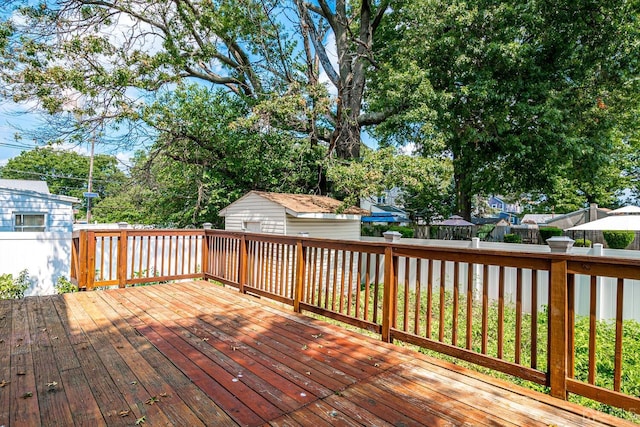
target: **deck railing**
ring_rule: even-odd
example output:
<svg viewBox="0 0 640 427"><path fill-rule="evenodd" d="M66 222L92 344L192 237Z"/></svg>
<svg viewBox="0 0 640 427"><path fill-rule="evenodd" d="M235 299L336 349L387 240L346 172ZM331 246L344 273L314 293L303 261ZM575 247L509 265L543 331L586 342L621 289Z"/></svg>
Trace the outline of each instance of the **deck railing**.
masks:
<svg viewBox="0 0 640 427"><path fill-rule="evenodd" d="M184 278L205 277L256 295L291 305L297 311L309 311L378 333L384 341L401 341L549 387L551 395L563 399L573 393L607 404L640 413L640 384L624 370L634 363L636 355L625 352L623 341L640 339L631 335L635 329L627 327L624 306L624 293L640 292L640 260L548 253L529 253L407 245L402 243L356 242L211 230L134 231L120 230L116 232L87 231L74 236L72 276L88 289L98 286L131 284ZM606 286L606 293L614 293L615 317L609 323L596 321ZM577 294L588 292L589 306L587 316L576 315ZM599 333L603 327L614 328L614 344L603 343ZM577 348L576 334L588 335L586 346ZM599 361L611 362L611 369L596 371Z"/></svg>

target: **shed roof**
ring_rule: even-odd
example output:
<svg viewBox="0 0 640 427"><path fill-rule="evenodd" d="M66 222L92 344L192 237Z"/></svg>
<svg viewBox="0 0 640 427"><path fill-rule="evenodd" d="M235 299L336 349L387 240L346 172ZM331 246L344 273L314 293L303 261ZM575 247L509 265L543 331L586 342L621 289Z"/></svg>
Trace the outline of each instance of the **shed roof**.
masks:
<svg viewBox="0 0 640 427"><path fill-rule="evenodd" d="M310 195L304 194L279 193L256 191L251 191L219 212L222 217L230 206L239 202L243 199L252 194L259 196L280 205L286 209L288 214L295 216L302 216L306 214L357 215L369 215L369 211L353 206L343 209L343 202L326 196Z"/></svg>
<svg viewBox="0 0 640 427"><path fill-rule="evenodd" d="M0 179L0 187L8 188L12 189L33 191L39 193L50 194L48 186L46 181L31 180L7 179Z"/></svg>

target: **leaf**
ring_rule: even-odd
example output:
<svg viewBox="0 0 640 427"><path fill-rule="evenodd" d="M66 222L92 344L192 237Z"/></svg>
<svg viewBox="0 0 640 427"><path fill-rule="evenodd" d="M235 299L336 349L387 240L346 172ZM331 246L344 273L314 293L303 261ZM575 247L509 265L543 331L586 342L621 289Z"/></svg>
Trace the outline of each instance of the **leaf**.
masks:
<svg viewBox="0 0 640 427"><path fill-rule="evenodd" d="M46 387L52 388L57 386L59 384L55 381L52 381L52 382L45 384L48 386Z"/></svg>
<svg viewBox="0 0 640 427"><path fill-rule="evenodd" d="M29 398L33 396L33 393L31 392L27 392L25 393L20 397L24 399L25 399Z"/></svg>
<svg viewBox="0 0 640 427"><path fill-rule="evenodd" d="M142 416L136 420L135 425L141 425L145 423L146 421L146 416Z"/></svg>
<svg viewBox="0 0 640 427"><path fill-rule="evenodd" d="M157 396L153 396L149 398L145 403L149 405L152 405L160 400L158 398Z"/></svg>
<svg viewBox="0 0 640 427"><path fill-rule="evenodd" d="M0 383L0 388L3 388L11 382L5 381L7 380L2 380Z"/></svg>
<svg viewBox="0 0 640 427"><path fill-rule="evenodd" d="M123 410L118 413L118 414L120 417L124 417L129 416L130 412L130 410Z"/></svg>

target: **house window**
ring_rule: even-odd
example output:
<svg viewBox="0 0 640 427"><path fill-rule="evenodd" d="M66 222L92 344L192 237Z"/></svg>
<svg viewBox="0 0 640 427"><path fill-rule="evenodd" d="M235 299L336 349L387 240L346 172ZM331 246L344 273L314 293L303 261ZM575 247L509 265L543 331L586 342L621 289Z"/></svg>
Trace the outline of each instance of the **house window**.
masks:
<svg viewBox="0 0 640 427"><path fill-rule="evenodd" d="M243 228L245 231L252 232L261 232L261 222L259 221L243 221Z"/></svg>
<svg viewBox="0 0 640 427"><path fill-rule="evenodd" d="M14 214L14 231L19 232L40 232L45 231L45 214Z"/></svg>

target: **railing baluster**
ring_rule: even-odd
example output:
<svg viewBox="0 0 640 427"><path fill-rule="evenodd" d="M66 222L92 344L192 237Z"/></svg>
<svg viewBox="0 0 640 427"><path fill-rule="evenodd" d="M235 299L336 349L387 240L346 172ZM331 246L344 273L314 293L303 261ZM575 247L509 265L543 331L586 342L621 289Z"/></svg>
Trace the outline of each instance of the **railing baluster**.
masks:
<svg viewBox="0 0 640 427"><path fill-rule="evenodd" d="M416 259L416 269L415 292L414 317L413 333L416 335L419 335L419 328L421 317L420 318L421 300L421 287L422 259Z"/></svg>
<svg viewBox="0 0 640 427"><path fill-rule="evenodd" d="M538 299L537 295L538 291L538 270L531 270L531 319L531 368L537 369L538 336Z"/></svg>
<svg viewBox="0 0 640 427"><path fill-rule="evenodd" d="M522 269L518 267L517 271L516 286L516 321L515 330L515 352L514 359L515 363L520 364L522 341Z"/></svg>
<svg viewBox="0 0 640 427"><path fill-rule="evenodd" d="M497 354L497 358L502 359L504 351L504 305L505 283L505 276L506 272L503 266L499 266L499 280L498 311L497 330L498 328Z"/></svg>
<svg viewBox="0 0 640 427"><path fill-rule="evenodd" d="M567 345L568 349L567 362L567 374L568 378L575 378L575 274L570 274L567 278Z"/></svg>
<svg viewBox="0 0 640 427"><path fill-rule="evenodd" d="M597 277L593 275L590 278L590 292L589 325L589 354L588 381L591 385L595 384L596 372L596 326L597 322L596 311L597 306L596 302L597 288Z"/></svg>
<svg viewBox="0 0 640 427"><path fill-rule="evenodd" d="M456 260L453 265L454 266L453 289L453 297L452 320L452 335L451 342L453 346L457 346L458 319L459 303L459 264Z"/></svg>
<svg viewBox="0 0 640 427"><path fill-rule="evenodd" d="M472 325L473 317L473 273L475 264L467 263L467 273L466 312L466 349L471 351L472 345L472 331L473 323Z"/></svg>
<svg viewBox="0 0 640 427"><path fill-rule="evenodd" d="M622 370L622 361L623 325L623 307L624 297L623 293L624 289L624 279L618 277L616 291L616 309L615 332L615 342L614 365L614 376L613 381L614 385L613 388L615 392L620 392L621 388Z"/></svg>
<svg viewBox="0 0 640 427"><path fill-rule="evenodd" d="M489 288L489 265L485 264L483 267L483 276L482 299L482 336L481 353L487 355L488 339L488 310Z"/></svg>
<svg viewBox="0 0 640 427"><path fill-rule="evenodd" d="M438 339L441 343L444 341L445 325L445 317L446 277L446 261L441 260L439 264L440 270L440 274L439 313L439 328Z"/></svg>
<svg viewBox="0 0 640 427"><path fill-rule="evenodd" d="M426 337L430 339L432 336L432 318L433 288L433 259L429 258L428 263L428 269L427 298L427 302L426 323L425 327L426 331Z"/></svg>

